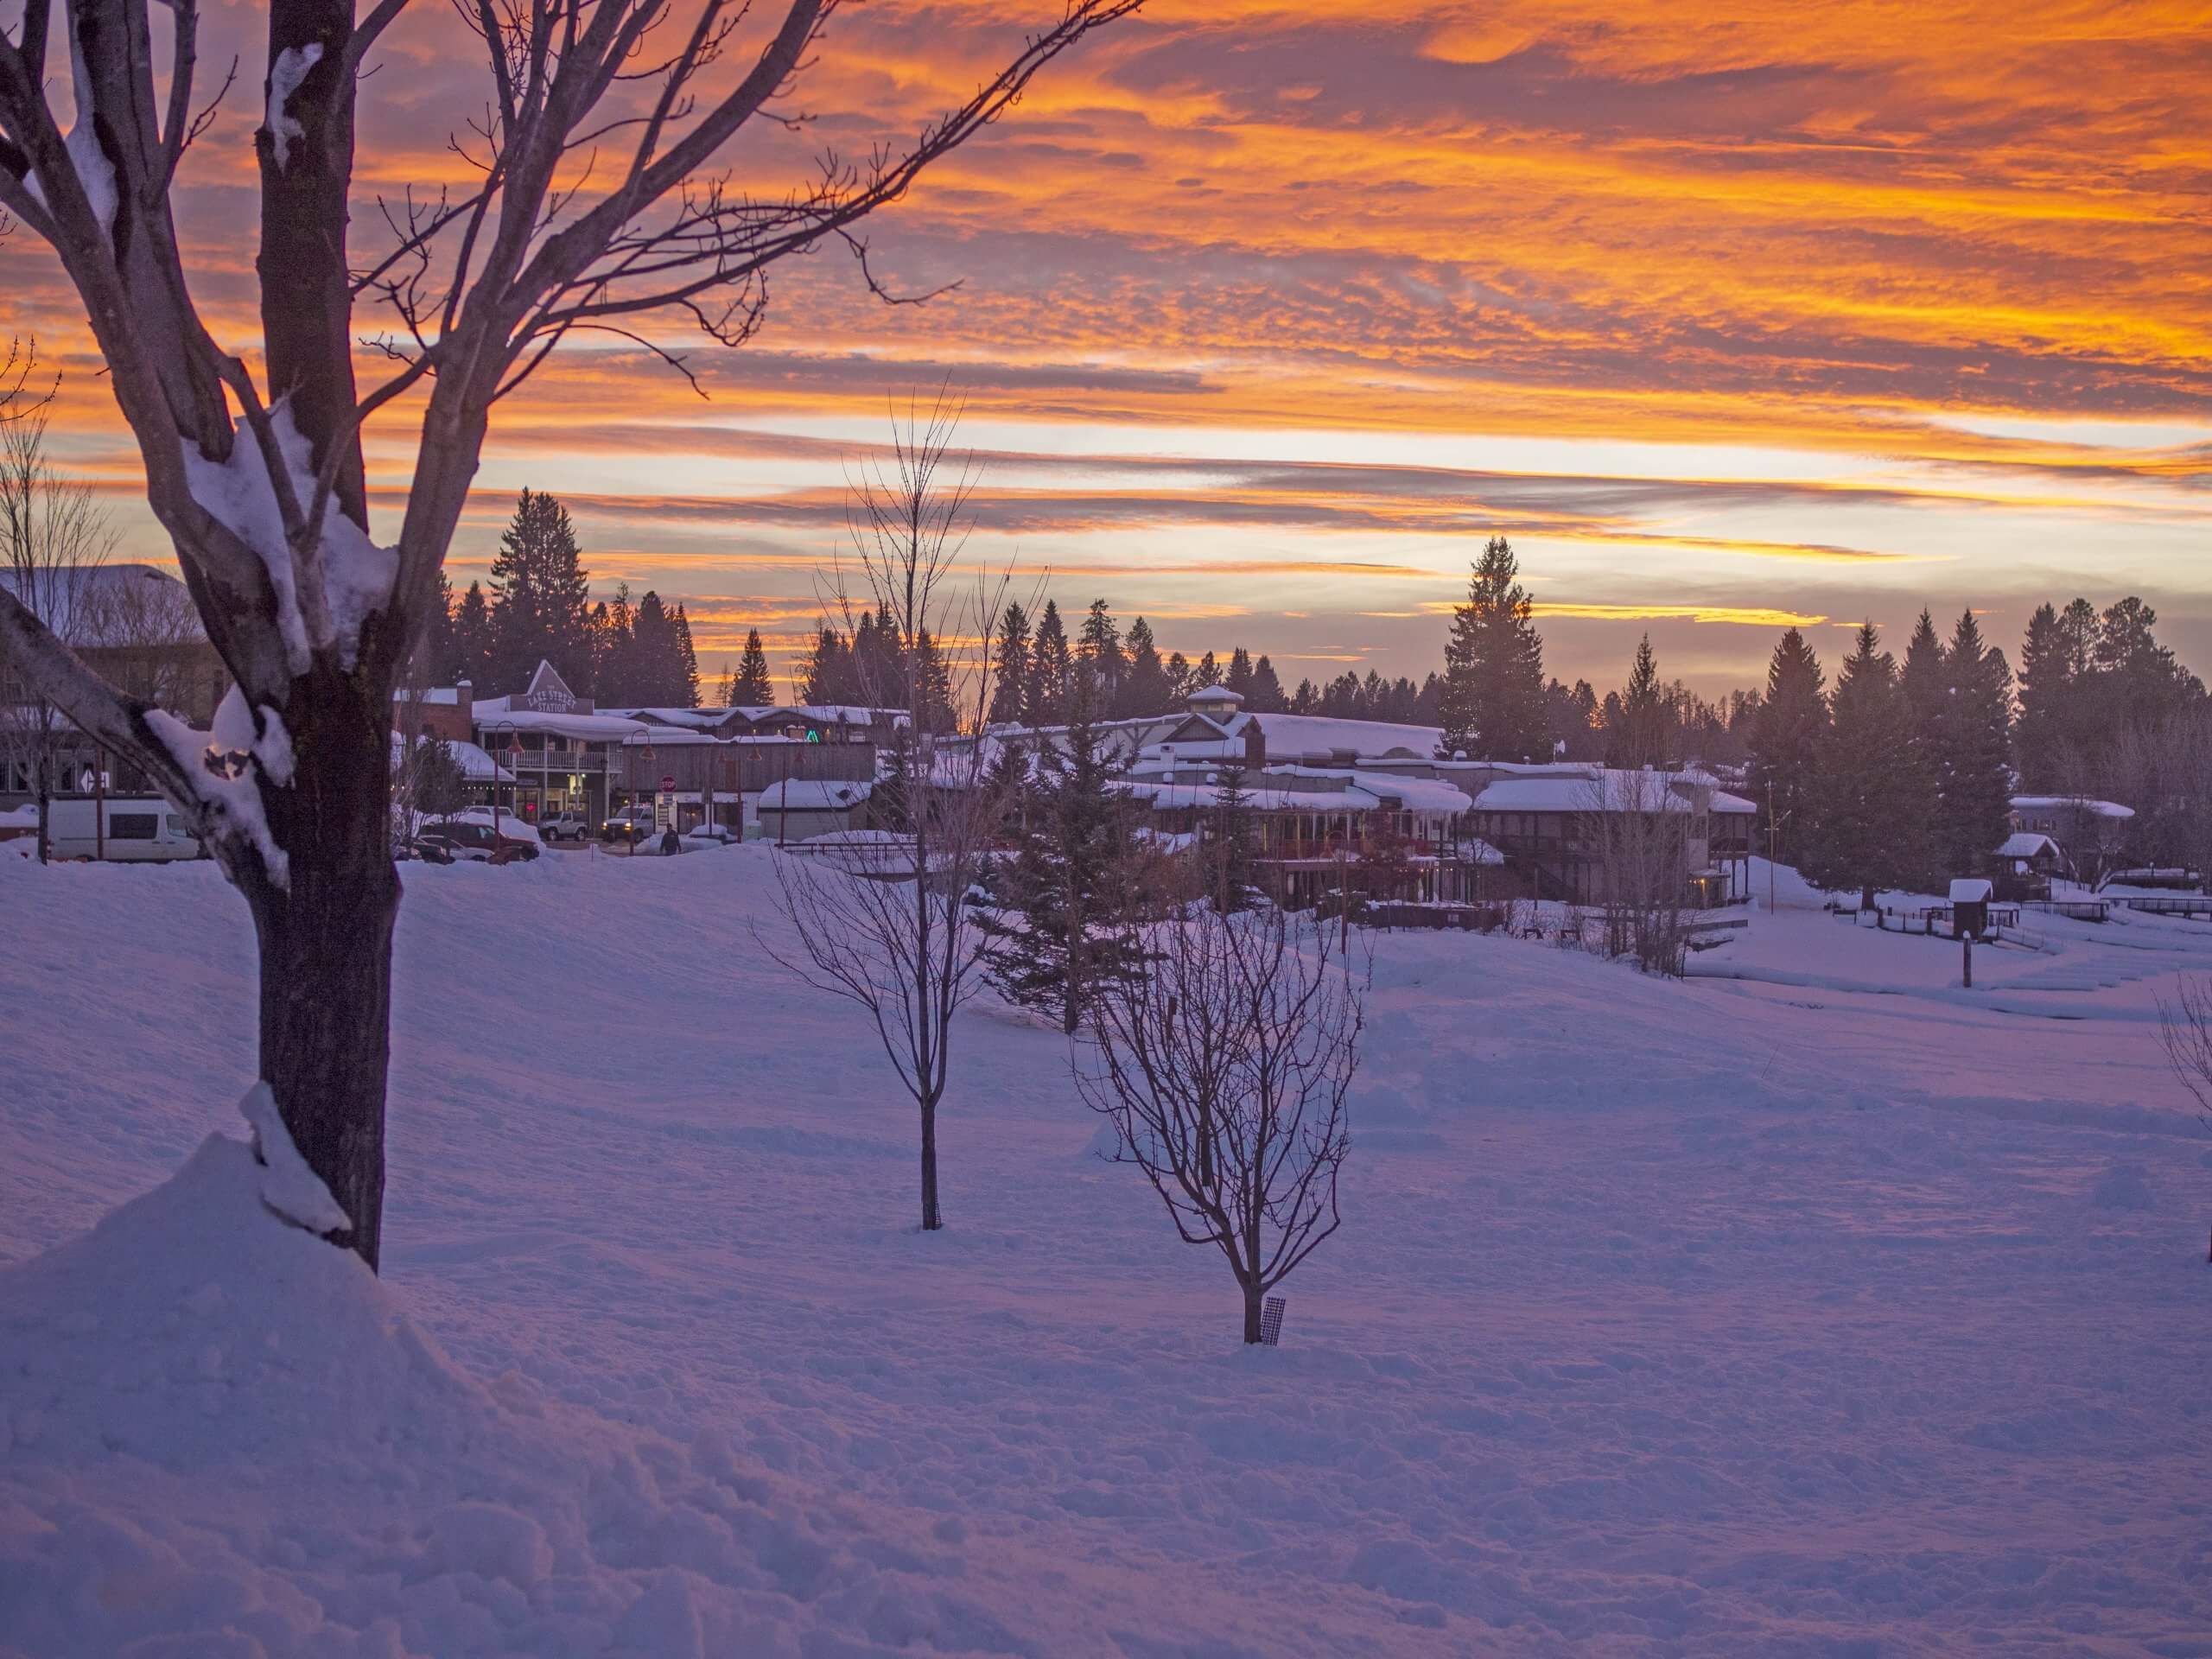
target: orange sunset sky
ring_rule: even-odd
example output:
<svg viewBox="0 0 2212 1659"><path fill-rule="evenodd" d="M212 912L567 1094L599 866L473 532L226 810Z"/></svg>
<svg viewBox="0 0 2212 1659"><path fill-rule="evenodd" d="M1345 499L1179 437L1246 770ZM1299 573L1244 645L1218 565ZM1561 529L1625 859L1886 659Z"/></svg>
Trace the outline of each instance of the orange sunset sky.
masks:
<svg viewBox="0 0 2212 1659"><path fill-rule="evenodd" d="M1917 609L1976 607L2009 653L2034 602L2141 593L2200 673L2212 654L2212 4L1735 4L1154 2L1051 68L1014 115L939 168L870 232L878 273L906 289L962 284L925 306L887 309L830 251L779 274L765 331L733 353L666 327L710 396L623 349L571 348L501 410L450 569L457 587L482 574L518 488L550 488L575 511L594 578L684 600L709 671L756 625L785 661L818 610L818 574L843 535L845 479L887 425L887 400L950 379L969 400L963 435L986 461L975 552L1043 569L1065 610L1096 596L1153 620L1164 648L1267 651L1287 682L1370 668L1418 676L1440 664L1446 616L1485 534L1510 533L1541 612L1550 672L1615 685L1646 628L1668 674L1711 691L1758 678L1779 625L1805 623L1831 667L1862 614L1901 637ZM810 150L905 135L966 89L1054 0L872 1L841 12L798 98L815 125L744 140L732 164L765 189L804 178ZM375 251L377 194L461 175L443 140L484 98L480 73L444 7L417 5L363 87L357 252ZM204 60L243 54L242 89L188 163L183 225L218 339L251 352L252 134L262 68L254 7L213 7ZM130 491L136 470L44 252L22 232L0 245L0 329L35 334L71 367L60 412L63 458L111 486L134 556L162 552ZM405 490L412 430L403 410L371 430L380 533Z"/></svg>

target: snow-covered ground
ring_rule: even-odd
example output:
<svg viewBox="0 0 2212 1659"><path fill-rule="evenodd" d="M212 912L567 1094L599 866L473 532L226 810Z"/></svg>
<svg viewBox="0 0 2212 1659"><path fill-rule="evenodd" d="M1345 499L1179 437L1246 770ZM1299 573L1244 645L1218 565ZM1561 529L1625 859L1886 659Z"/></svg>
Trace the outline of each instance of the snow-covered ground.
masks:
<svg viewBox="0 0 2212 1659"><path fill-rule="evenodd" d="M982 1008L963 1016L944 1136L948 1232L917 1233L912 1116L855 1012L789 982L765 954L772 849L677 860L569 857L508 868L410 866L400 931L385 1280L263 1212L235 1104L251 1080L252 961L245 912L211 866L48 868L0 858L0 1656L705 1656L1821 1655L2212 1654L2212 1400L2206 1389L2212 1144L2159 1056L2156 1005L2180 972L2212 971L2212 926L2143 918L2101 927L2037 920L2044 950L1977 951L1974 991L1957 988L1957 946L1847 928L1798 889L1675 984L1531 942L1432 934L1382 938L1341 1232L1291 1281L1284 1347L1247 1352L1219 1262L1179 1244L1134 1172L1098 1163L1056 1033Z"/></svg>

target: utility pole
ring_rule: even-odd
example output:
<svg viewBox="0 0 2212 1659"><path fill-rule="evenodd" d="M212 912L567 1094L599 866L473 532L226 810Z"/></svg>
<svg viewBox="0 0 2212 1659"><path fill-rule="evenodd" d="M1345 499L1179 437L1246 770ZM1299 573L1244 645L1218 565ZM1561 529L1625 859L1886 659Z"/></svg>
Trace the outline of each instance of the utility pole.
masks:
<svg viewBox="0 0 2212 1659"><path fill-rule="evenodd" d="M1770 779L1767 786L1767 815L1769 821L1770 859L1770 915L1774 914L1776 904L1776 877L1775 873L1778 848L1778 824L1773 810L1773 786Z"/></svg>

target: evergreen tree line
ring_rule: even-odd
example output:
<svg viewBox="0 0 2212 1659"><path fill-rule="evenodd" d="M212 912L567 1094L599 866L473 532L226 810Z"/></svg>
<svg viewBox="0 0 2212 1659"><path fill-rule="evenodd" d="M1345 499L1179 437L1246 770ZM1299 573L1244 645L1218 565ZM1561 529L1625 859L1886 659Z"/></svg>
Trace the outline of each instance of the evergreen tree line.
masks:
<svg viewBox="0 0 2212 1659"><path fill-rule="evenodd" d="M1533 601L1519 579L1517 558L1507 537L1491 537L1473 568L1467 600L1454 609L1442 676L1431 676L1416 701L1424 721L1441 727L1440 753L1475 760L1524 762L1561 759L1629 766L1690 756L1716 766L1742 760L1758 697L1749 691L1735 691L1716 703L1694 694L1679 680L1662 683L1647 635L1640 644L1625 688L1599 696L1587 679L1569 685L1543 674L1542 639L1533 622Z"/></svg>
<svg viewBox="0 0 2212 1659"><path fill-rule="evenodd" d="M799 702L810 705L919 710L925 728L942 732L953 730L957 723L950 665L931 634L922 630L910 652L887 606L874 613L862 612L849 632L823 622L797 676ZM748 661L757 637L748 639ZM762 678L766 674L764 657L760 664Z"/></svg>
<svg viewBox="0 0 2212 1659"><path fill-rule="evenodd" d="M632 606L626 584L619 584L612 599L594 601L569 514L555 496L525 489L505 531L486 586L475 581L457 599L445 580L418 664L423 683L454 683L467 678L480 696L519 694L541 660L550 663L573 690L608 707L696 707L700 702L697 659L684 607L668 607L651 590Z"/></svg>
<svg viewBox="0 0 2212 1659"><path fill-rule="evenodd" d="M1985 641L1973 611L1961 614L1946 640L1923 610L1898 663L1870 621L1861 626L1829 695L1816 654L1794 628L1777 645L1751 735L1751 791L1761 810L1760 835L1817 886L1871 896L1877 887L1936 890L1947 877L1984 874L2009 830L2012 793L2090 794L2088 759L2104 759L2106 776L2150 734L2166 734L2182 753L2212 749L2205 689L2154 639L2155 612L2132 597L2099 614L2085 601L2039 607L2031 620L2018 680L2002 650ZM2155 858L2208 810L2204 778L2112 790L2112 798L2139 809L2138 855ZM2190 848L2177 844L2174 861L2187 862Z"/></svg>
<svg viewBox="0 0 2212 1659"><path fill-rule="evenodd" d="M1179 650L1162 657L1149 622L1139 615L1123 632L1103 598L1092 601L1077 632L1071 639L1056 601L1047 598L1033 618L1020 602L1010 602L997 624L991 644L995 683L988 717L991 723L1058 727L1074 721L1079 705L1087 719L1105 721L1145 718L1168 713L1196 690L1219 685L1237 692L1254 712L1282 712L1292 704L1270 660L1236 646L1224 666L1211 650L1193 664Z"/></svg>

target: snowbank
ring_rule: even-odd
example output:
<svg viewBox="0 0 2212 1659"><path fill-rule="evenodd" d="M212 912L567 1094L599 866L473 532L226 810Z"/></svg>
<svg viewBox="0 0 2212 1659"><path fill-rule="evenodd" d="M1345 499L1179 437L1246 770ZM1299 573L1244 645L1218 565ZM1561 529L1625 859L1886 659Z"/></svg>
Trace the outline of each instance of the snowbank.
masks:
<svg viewBox="0 0 2212 1659"><path fill-rule="evenodd" d="M0 1652L66 1659L146 1652L173 1656L531 1656L625 1654L666 1659L738 1654L1011 1651L982 1598L1009 1595L1004 1583L974 1585L929 1525L856 1526L849 1505L812 1498L734 1455L723 1432L702 1424L688 1447L549 1402L512 1373L484 1387L461 1373L358 1259L281 1223L262 1206L263 1171L243 1142L211 1135L172 1179L110 1215L90 1233L0 1276Z"/></svg>
<svg viewBox="0 0 2212 1659"><path fill-rule="evenodd" d="M698 858L547 858L510 868L408 866L397 942L386 1281L270 1215L235 1115L256 1005L251 921L215 867L0 866L0 1653L150 1656L915 1658L975 1651L1046 1659L1597 1659L2184 1652L2212 1627L2203 1548L2206 1134L2158 1048L2157 1000L2212 964L2212 926L2161 918L2047 926L2057 952L1977 950L1974 992L1955 991L1959 947L1840 923L1787 874L1710 961L1746 977L1675 983L1535 942L1437 932L1379 936L1340 1232L1291 1279L1283 1348L1245 1353L1219 1261L1176 1243L1140 1175L1084 1154L1100 1124L1070 1093L1063 1037L978 1008L961 1017L940 1136L948 1230L915 1231L915 1113L852 1014L780 969L772 847Z"/></svg>

